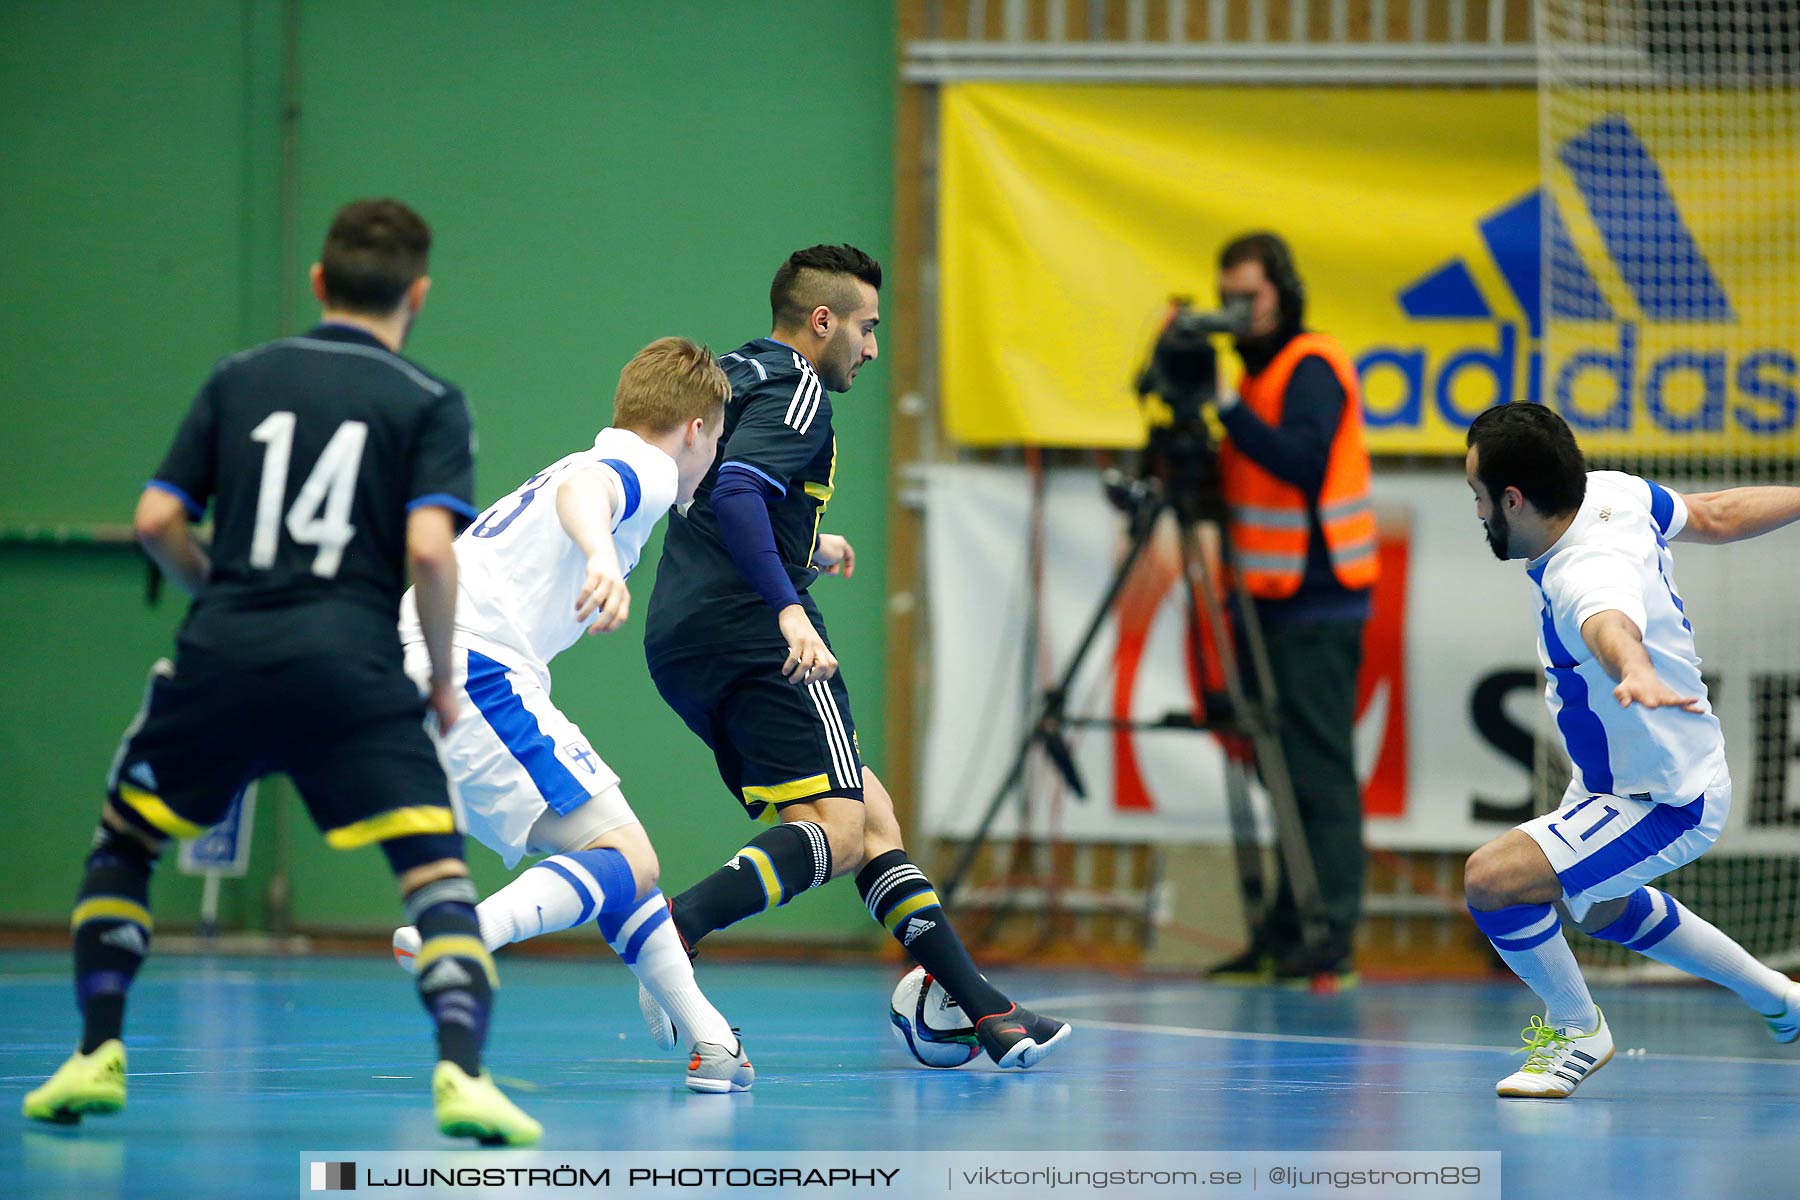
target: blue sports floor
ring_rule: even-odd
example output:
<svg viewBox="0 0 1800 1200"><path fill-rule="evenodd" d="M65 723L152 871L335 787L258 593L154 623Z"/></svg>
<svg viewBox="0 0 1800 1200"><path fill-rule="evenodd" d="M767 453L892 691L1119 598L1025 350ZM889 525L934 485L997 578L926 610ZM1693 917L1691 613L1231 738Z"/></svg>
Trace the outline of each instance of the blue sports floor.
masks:
<svg viewBox="0 0 1800 1200"><path fill-rule="evenodd" d="M544 1123L549 1150L830 1149L1500 1150L1508 1197L1771 1197L1800 1195L1800 1047L1774 1046L1760 1022L1725 992L1700 988L1597 988L1621 1052L1569 1102L1499 1101L1491 1092L1533 1004L1521 985L1373 985L1331 997L1064 972L996 972L1019 999L1074 1021L1076 1035L1040 1069L999 1073L982 1061L956 1071L925 1071L906 1059L886 1028L886 1000L899 969L701 964L703 987L743 1030L759 1075L751 1094L696 1097L682 1088L680 1057L656 1053L641 1030L631 976L615 962L502 958L503 985L488 1060L518 1102ZM382 957L281 959L153 958L131 993L129 1103L124 1113L60 1131L20 1119L18 1100L69 1053L76 1029L64 955L0 953L0 1059L10 1132L0 1133L0 1196L199 1197L243 1195L248 1168L293 1173L301 1150L439 1148L427 1093L430 1030L407 981Z"/></svg>

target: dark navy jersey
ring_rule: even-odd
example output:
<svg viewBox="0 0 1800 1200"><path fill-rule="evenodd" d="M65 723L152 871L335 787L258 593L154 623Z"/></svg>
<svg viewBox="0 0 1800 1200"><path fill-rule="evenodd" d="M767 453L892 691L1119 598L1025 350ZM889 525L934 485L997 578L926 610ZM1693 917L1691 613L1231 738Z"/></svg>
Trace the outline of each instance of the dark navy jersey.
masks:
<svg viewBox="0 0 1800 1200"><path fill-rule="evenodd" d="M372 651L398 659L395 619L405 584L406 520L412 508L436 504L459 515L459 524L473 515L472 421L462 392L393 352L365 330L326 323L305 334L252 348L222 361L203 386L150 485L179 496L193 521L214 505L211 573L183 628L181 644L245 661L266 662L308 653Z"/></svg>
<svg viewBox="0 0 1800 1200"><path fill-rule="evenodd" d="M693 650L740 645L783 645L775 613L737 568L723 542L710 497L722 466L749 470L775 494L767 501L776 548L805 609L822 634L822 619L807 590L819 572L811 565L821 516L833 493L836 451L830 396L810 363L790 346L766 337L753 340L719 359L733 387L716 458L686 512L671 513L646 625L646 648L653 661Z"/></svg>

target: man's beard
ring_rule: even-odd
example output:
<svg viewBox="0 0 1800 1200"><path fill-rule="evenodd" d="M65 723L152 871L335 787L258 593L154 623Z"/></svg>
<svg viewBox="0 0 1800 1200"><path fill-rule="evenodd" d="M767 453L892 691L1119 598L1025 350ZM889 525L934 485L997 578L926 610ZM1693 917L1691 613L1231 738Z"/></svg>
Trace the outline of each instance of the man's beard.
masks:
<svg viewBox="0 0 1800 1200"><path fill-rule="evenodd" d="M1233 338L1233 346L1241 356L1247 353L1254 354L1278 349L1283 339L1284 330L1279 328L1263 334L1244 333Z"/></svg>
<svg viewBox="0 0 1800 1200"><path fill-rule="evenodd" d="M1244 335L1234 338L1234 346L1244 364L1246 372L1253 375L1261 374L1273 361L1276 356L1300 331L1298 326L1283 316L1280 324L1273 332L1257 335Z"/></svg>
<svg viewBox="0 0 1800 1200"><path fill-rule="evenodd" d="M1509 558L1508 549L1510 530L1509 524L1503 510L1496 507L1491 517L1483 522L1486 540L1495 557L1505 562Z"/></svg>
<svg viewBox="0 0 1800 1200"><path fill-rule="evenodd" d="M817 372L823 385L826 389L835 393L842 393L848 391L852 382L852 369L856 364L855 358L848 356L840 362L833 352L837 348L833 347L826 354L821 356L821 361Z"/></svg>

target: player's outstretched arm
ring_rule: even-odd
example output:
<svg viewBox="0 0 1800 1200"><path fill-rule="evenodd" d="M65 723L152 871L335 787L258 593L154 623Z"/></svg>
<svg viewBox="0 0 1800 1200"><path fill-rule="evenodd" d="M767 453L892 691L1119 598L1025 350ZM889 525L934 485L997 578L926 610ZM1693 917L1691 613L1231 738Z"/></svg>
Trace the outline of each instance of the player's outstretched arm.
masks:
<svg viewBox="0 0 1800 1200"><path fill-rule="evenodd" d="M457 707L453 689L452 642L457 577L453 517L449 510L433 505L422 505L408 514L406 542L407 565L416 600L420 624L431 666L429 705L438 718L440 730L446 730L454 723Z"/></svg>
<svg viewBox="0 0 1800 1200"><path fill-rule="evenodd" d="M1687 511L1687 522L1672 540L1720 544L1752 538L1800 520L1800 487L1780 486L1746 486L1709 493L1683 495Z"/></svg>
<svg viewBox="0 0 1800 1200"><path fill-rule="evenodd" d="M155 563L191 597L198 595L210 573L210 561L206 552L194 535L182 499L160 488L147 488L141 495L134 516L134 529L139 543Z"/></svg>
<svg viewBox="0 0 1800 1200"><path fill-rule="evenodd" d="M584 580L575 602L577 620L584 621L597 610L599 615L587 629L588 634L608 633L622 626L628 618L630 597L612 538L613 516L619 499L610 473L591 466L572 473L557 487L556 510L561 526L583 554L587 564Z"/></svg>
<svg viewBox="0 0 1800 1200"><path fill-rule="evenodd" d="M1582 637L1608 674L1619 682L1612 692L1622 708L1637 704L1650 708L1673 706L1692 712L1701 712L1699 697L1684 697L1667 686L1657 675L1642 642L1641 631L1631 617L1616 609L1607 609L1588 618L1581 626Z"/></svg>

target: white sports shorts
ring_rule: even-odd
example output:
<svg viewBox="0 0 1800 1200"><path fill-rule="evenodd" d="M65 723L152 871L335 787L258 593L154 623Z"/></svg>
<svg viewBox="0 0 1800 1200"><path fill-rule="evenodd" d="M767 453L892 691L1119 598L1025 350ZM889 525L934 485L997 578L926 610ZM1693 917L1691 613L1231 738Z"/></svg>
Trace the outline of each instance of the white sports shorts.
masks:
<svg viewBox="0 0 1800 1200"><path fill-rule="evenodd" d="M553 705L536 668L503 658L491 649L478 650L459 644L453 649L460 704L457 720L437 741L446 772L462 803L468 833L501 856L510 869L525 856L559 853L584 848L600 835L638 820L620 790L618 775L597 755L580 729ZM407 673L423 688L429 677L429 657L422 641L405 644Z"/></svg>
<svg viewBox="0 0 1800 1200"><path fill-rule="evenodd" d="M1733 790L1728 772L1722 767L1704 793L1685 803L1657 802L1641 796L1593 795L1570 786L1559 809L1518 826L1542 848L1563 885L1563 902L1578 922L1596 903L1628 896L1636 889L1695 860L1715 843L1724 829Z"/></svg>

